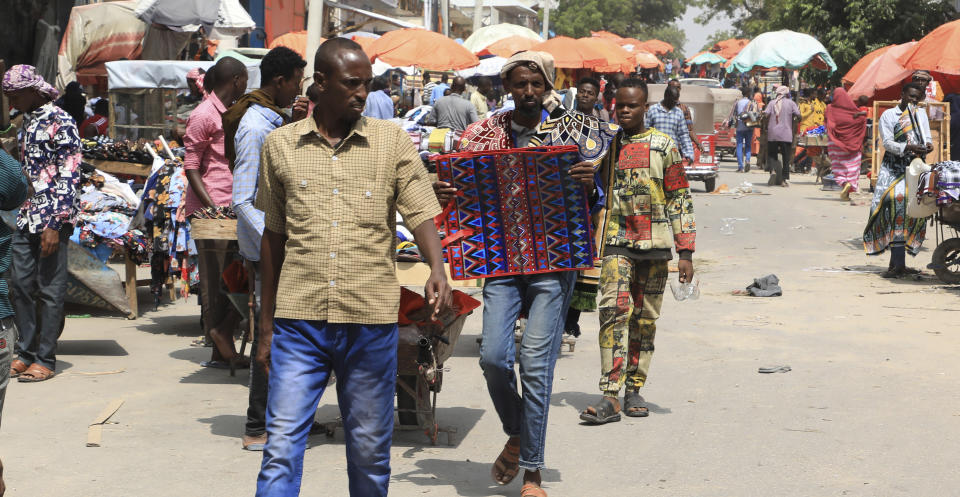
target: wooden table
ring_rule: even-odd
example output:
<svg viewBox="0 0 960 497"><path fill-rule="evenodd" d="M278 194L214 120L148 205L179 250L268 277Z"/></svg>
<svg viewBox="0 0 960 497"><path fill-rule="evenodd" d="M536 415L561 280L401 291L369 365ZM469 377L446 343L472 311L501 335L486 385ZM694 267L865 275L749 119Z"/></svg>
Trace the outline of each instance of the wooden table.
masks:
<svg viewBox="0 0 960 497"><path fill-rule="evenodd" d="M112 161L96 159L83 159L88 163L100 170L112 174L118 174L142 177L147 178L151 173L152 165L118 161ZM138 310L137 287L142 286L148 286L152 283L150 279L138 280L136 276L136 265L125 251L125 275L124 279L126 292L131 312L127 319L136 319L139 315ZM171 277L168 276L167 284L171 300L176 300L176 290Z"/></svg>

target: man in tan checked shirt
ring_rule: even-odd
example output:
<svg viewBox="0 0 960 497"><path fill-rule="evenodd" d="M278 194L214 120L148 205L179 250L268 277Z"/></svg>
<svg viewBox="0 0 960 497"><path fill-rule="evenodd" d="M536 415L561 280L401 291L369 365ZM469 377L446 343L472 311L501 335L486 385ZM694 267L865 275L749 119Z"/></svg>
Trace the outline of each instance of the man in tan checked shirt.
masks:
<svg viewBox="0 0 960 497"><path fill-rule="evenodd" d="M393 123L361 117L372 76L371 64L359 45L345 38L333 38L323 43L316 53L314 80L321 93L312 117L274 130L266 139L263 149L256 207L265 213L265 228L261 244L262 288L261 336L256 359L269 368L266 442L256 496L290 497L299 495L305 445L314 412L332 371L336 373L338 397L345 431L350 495L387 496L397 362L399 288L394 265L395 212L402 214L432 270L424 289L435 314L452 299L433 218L441 212L423 164L409 136Z"/></svg>

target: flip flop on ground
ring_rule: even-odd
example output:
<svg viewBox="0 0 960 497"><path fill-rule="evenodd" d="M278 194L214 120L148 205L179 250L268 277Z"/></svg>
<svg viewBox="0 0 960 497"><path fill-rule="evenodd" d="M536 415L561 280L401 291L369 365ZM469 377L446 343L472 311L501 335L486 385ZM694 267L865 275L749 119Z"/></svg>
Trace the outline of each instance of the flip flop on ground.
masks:
<svg viewBox="0 0 960 497"><path fill-rule="evenodd" d="M18 380L20 382L39 382L47 380L55 376L55 371L35 363L31 365L28 369L19 375Z"/></svg>
<svg viewBox="0 0 960 497"><path fill-rule="evenodd" d="M590 424L597 425L620 421L621 417L618 399L604 396L594 405L589 407L580 413L580 419Z"/></svg>

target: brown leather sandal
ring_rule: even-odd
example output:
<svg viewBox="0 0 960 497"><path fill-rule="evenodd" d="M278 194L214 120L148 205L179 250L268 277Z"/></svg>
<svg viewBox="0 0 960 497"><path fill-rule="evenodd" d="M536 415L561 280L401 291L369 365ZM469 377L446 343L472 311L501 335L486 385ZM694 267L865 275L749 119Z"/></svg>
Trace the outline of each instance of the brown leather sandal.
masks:
<svg viewBox="0 0 960 497"><path fill-rule="evenodd" d="M520 497L548 497L547 494L540 486L533 483L527 483L522 486Z"/></svg>
<svg viewBox="0 0 960 497"><path fill-rule="evenodd" d="M16 378L20 376L24 372L28 369L28 365L19 359L16 359L11 363L10 368L10 378Z"/></svg>
<svg viewBox="0 0 960 497"><path fill-rule="evenodd" d="M518 446L513 446L508 443L504 447L502 451L495 461L491 469L491 476L496 483L500 485L507 485L514 479L519 472L519 452L520 450Z"/></svg>
<svg viewBox="0 0 960 497"><path fill-rule="evenodd" d="M19 382L39 382L47 380L55 376L56 372L38 364L33 364L17 378Z"/></svg>

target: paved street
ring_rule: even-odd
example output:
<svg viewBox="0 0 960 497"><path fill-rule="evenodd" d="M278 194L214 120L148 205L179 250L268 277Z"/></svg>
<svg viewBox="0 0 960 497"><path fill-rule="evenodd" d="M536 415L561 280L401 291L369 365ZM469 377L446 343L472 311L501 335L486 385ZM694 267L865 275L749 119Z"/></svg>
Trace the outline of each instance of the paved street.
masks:
<svg viewBox="0 0 960 497"><path fill-rule="evenodd" d="M960 333L956 333L958 287L944 287L927 269L917 280L881 280L888 258L866 258L859 241L869 208L869 194L855 196L856 207L837 201L837 192L822 192L810 176L795 175L791 188L767 187L765 173L736 174L728 161L719 182L734 190L741 181L752 181L763 194L745 196L702 194L702 184L694 184L699 233L695 264L702 281L702 298L682 303L666 296L649 383L642 393L651 404L652 416L597 427L581 425L576 414L598 396L597 313L582 315L583 334L573 354L565 351L558 363L549 423L545 487L551 496L638 495L675 496L942 496L959 494L960 478L956 470L960 419ZM231 379L226 371L199 367L211 351L188 346L199 333L197 299L152 308L148 294L141 293L142 318L134 321L107 315L68 319L59 350L59 377L40 384L11 383L3 416L0 449L10 496L78 497L227 496L252 495L261 455L239 449L247 398L246 371ZM392 496L519 495L519 479L508 487L493 486L489 467L505 440L477 364L480 311L467 321L438 398L440 425L457 428L452 445L430 446L419 432L397 433L393 447ZM303 496L346 496L347 484L342 430L333 438L312 436L305 460ZM765 299L733 296L730 292L772 272L780 278L784 297ZM104 427L102 447L86 447L87 426L113 398L125 403ZM337 415L335 392L330 391L319 405L318 420L333 420ZM924 250L910 265L925 269L935 244L932 229ZM761 375L758 366L790 365L789 373ZM747 218L734 224L734 235L721 235L722 218Z"/></svg>

